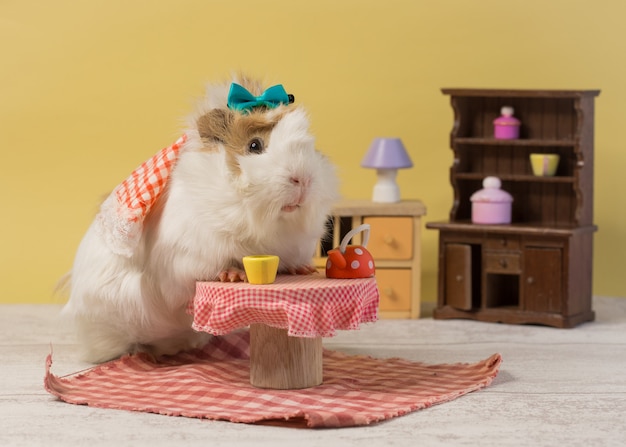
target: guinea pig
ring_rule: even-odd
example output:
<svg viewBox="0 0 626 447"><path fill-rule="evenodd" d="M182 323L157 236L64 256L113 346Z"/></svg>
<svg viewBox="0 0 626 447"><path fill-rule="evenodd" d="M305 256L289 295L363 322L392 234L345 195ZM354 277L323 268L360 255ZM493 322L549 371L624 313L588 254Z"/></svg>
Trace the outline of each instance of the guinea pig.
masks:
<svg viewBox="0 0 626 447"><path fill-rule="evenodd" d="M306 274L316 271L311 264L317 242L323 237L330 207L338 195L338 182L333 164L316 149L306 112L302 107L289 103L271 107L261 106L242 111L227 107L229 83L209 86L206 96L188 121L176 160L163 190L146 215L129 250L118 250L106 236L109 226L105 214L111 212L104 203L79 245L68 281L69 299L62 312L74 322L85 360L96 363L112 359L124 354L142 351L158 356L202 346L209 336L193 330L187 308L195 293L195 282L201 280L246 281L241 258L251 254L274 254L280 257L279 273ZM263 93L260 82L243 79L238 82L254 96Z"/></svg>

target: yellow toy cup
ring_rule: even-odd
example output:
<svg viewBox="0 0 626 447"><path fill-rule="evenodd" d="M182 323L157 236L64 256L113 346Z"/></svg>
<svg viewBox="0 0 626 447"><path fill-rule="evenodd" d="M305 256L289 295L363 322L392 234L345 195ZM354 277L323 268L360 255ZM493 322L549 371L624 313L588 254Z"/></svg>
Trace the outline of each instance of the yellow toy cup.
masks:
<svg viewBox="0 0 626 447"><path fill-rule="evenodd" d="M279 257L275 255L252 255L243 257L243 263L248 282L251 284L272 284L275 280L279 263Z"/></svg>
<svg viewBox="0 0 626 447"><path fill-rule="evenodd" d="M533 173L536 176L554 176L556 172L560 158L558 154L531 153L530 156L530 160Z"/></svg>

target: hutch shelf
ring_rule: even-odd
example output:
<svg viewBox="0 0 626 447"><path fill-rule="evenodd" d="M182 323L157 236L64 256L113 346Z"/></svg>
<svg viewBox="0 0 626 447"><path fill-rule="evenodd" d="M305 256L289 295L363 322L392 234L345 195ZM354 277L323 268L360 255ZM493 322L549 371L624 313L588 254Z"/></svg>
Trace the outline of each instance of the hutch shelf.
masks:
<svg viewBox="0 0 626 447"><path fill-rule="evenodd" d="M596 90L533 90L443 89L443 93L450 96L454 119L450 142L453 155L450 177L454 198L448 222L428 222L427 228L439 230L438 298L434 318L466 318L491 322L540 324L568 328L595 318L591 308L593 235L597 228L593 223L593 167L594 99L600 92ZM482 180L488 176L498 176L502 182L502 188L513 196L512 223L507 225L486 225L471 223L471 195L482 187ZM521 122L520 137L514 140L501 140L493 138L493 120L498 117L501 106L512 106ZM555 177L533 176L529 159L530 153L556 153L561 157Z"/></svg>

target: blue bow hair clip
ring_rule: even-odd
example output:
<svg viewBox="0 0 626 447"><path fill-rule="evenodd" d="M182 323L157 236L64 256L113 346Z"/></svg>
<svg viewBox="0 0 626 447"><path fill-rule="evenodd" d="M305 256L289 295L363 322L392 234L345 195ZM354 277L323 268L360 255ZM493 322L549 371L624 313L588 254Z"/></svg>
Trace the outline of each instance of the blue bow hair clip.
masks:
<svg viewBox="0 0 626 447"><path fill-rule="evenodd" d="M255 107L260 107L275 108L282 104L286 105L294 102L294 96L287 94L284 88L281 84L270 87L259 96L252 95L247 89L236 83L232 83L230 89L227 102L228 108L242 112L247 113Z"/></svg>

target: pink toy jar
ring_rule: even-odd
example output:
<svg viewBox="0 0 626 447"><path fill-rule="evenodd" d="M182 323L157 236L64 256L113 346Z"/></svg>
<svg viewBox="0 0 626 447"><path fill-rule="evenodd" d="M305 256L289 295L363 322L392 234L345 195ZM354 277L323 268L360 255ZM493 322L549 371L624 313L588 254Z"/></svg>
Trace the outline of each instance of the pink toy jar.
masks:
<svg viewBox="0 0 626 447"><path fill-rule="evenodd" d="M499 178L491 176L483 179L483 188L472 195L470 199L472 203L472 222L480 224L507 224L511 223L512 206L513 198L509 193L501 189L501 182Z"/></svg>
<svg viewBox="0 0 626 447"><path fill-rule="evenodd" d="M519 139L520 121L513 116L514 110L511 106L505 106L501 108L501 116L495 119L493 123L494 125L494 135L495 139Z"/></svg>

